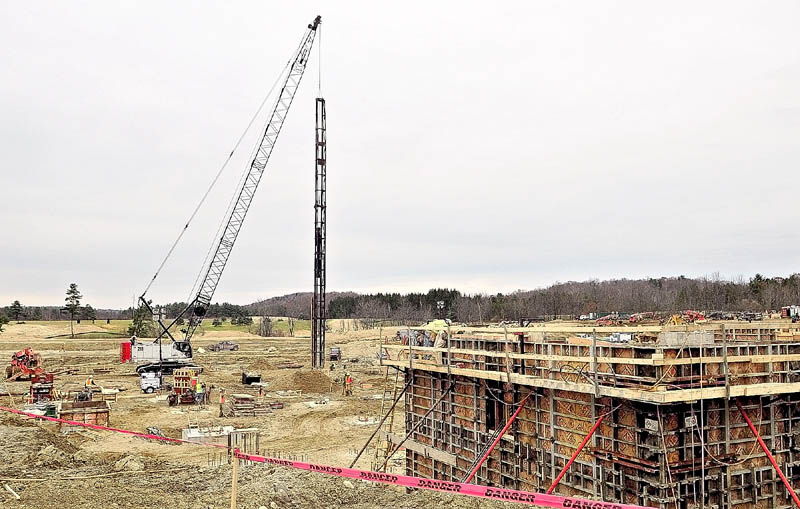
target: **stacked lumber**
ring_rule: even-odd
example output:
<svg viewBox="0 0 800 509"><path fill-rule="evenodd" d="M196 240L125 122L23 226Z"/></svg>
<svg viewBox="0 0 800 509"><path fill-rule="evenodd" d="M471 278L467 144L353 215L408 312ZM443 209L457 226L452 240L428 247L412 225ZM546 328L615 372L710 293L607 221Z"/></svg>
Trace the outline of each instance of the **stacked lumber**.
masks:
<svg viewBox="0 0 800 509"><path fill-rule="evenodd" d="M222 406L222 416L227 417L262 417L272 412L269 402L258 401L254 396L247 394L230 394L230 402Z"/></svg>

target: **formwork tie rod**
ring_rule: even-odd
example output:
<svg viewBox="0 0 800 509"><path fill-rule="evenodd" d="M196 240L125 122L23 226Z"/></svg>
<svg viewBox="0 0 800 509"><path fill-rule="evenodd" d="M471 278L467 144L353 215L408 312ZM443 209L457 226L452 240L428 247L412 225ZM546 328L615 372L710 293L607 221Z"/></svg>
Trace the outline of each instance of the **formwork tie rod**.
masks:
<svg viewBox="0 0 800 509"><path fill-rule="evenodd" d="M768 449L766 445L741 404L738 400L734 400L737 407L744 418L750 429L756 438L762 449L782 481L798 508L800 508L800 500L790 484L773 456Z"/></svg>
<svg viewBox="0 0 800 509"><path fill-rule="evenodd" d="M606 416L613 412L613 410L600 416L590 430L559 474L548 489L546 493L551 494L554 490L575 460L594 433L600 425Z"/></svg>
<svg viewBox="0 0 800 509"><path fill-rule="evenodd" d="M462 482L469 483L479 470L481 466L486 460L505 434L521 411L528 399L533 394L532 392L527 394L520 403L517 408L503 428L494 440L483 456L468 475Z"/></svg>

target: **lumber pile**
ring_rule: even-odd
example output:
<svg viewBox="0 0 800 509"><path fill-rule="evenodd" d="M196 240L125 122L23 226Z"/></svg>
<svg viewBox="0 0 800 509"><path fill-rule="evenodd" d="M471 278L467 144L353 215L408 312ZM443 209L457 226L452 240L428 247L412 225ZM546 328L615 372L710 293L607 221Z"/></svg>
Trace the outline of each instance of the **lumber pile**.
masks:
<svg viewBox="0 0 800 509"><path fill-rule="evenodd" d="M254 396L247 394L230 394L230 401L222 406L221 415L225 417L258 417L265 416L272 412L269 402L258 401Z"/></svg>

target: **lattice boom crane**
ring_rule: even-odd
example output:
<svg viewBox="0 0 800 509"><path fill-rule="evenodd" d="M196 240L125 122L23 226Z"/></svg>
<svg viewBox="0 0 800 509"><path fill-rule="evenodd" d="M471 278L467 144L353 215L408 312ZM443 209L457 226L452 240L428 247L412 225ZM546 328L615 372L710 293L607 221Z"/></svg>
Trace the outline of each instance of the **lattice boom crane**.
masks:
<svg viewBox="0 0 800 509"><path fill-rule="evenodd" d="M305 71L321 18L317 16L309 25L291 64L290 70L284 81L278 98L256 152L228 218L222 234L214 249L213 254L197 294L184 310L168 325L158 320L161 330L157 340L166 335L174 341L178 349L191 358L190 340L206 314L254 196L259 183L264 173L274 147ZM188 313L188 326L182 331L184 335L181 340L176 340L171 331L179 319ZM152 312L144 294L138 298L142 305Z"/></svg>

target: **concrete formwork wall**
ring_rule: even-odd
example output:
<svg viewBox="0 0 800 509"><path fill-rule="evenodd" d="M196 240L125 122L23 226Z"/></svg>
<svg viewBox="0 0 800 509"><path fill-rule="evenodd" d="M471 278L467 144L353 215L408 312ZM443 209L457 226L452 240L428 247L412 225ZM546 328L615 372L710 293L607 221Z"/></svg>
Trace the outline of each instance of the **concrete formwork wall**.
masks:
<svg viewBox="0 0 800 509"><path fill-rule="evenodd" d="M733 402L720 399L662 405L636 402L569 391L536 388L511 429L500 442L473 482L532 491L545 491L600 415L608 415L559 485L557 493L663 508L726 507L791 507L787 493ZM492 381L415 369L406 371L406 381L413 381L406 399L406 430L416 428L410 439L450 455L435 458L406 448L406 472L411 475L454 481L462 479L491 438L493 430L503 426L516 405L531 388L513 385L508 386ZM780 397L742 398L745 409L785 472L795 482L800 482L796 434L800 435L800 402L795 394ZM424 420L420 419L442 395L446 394ZM452 382L453 390L445 393Z"/></svg>

